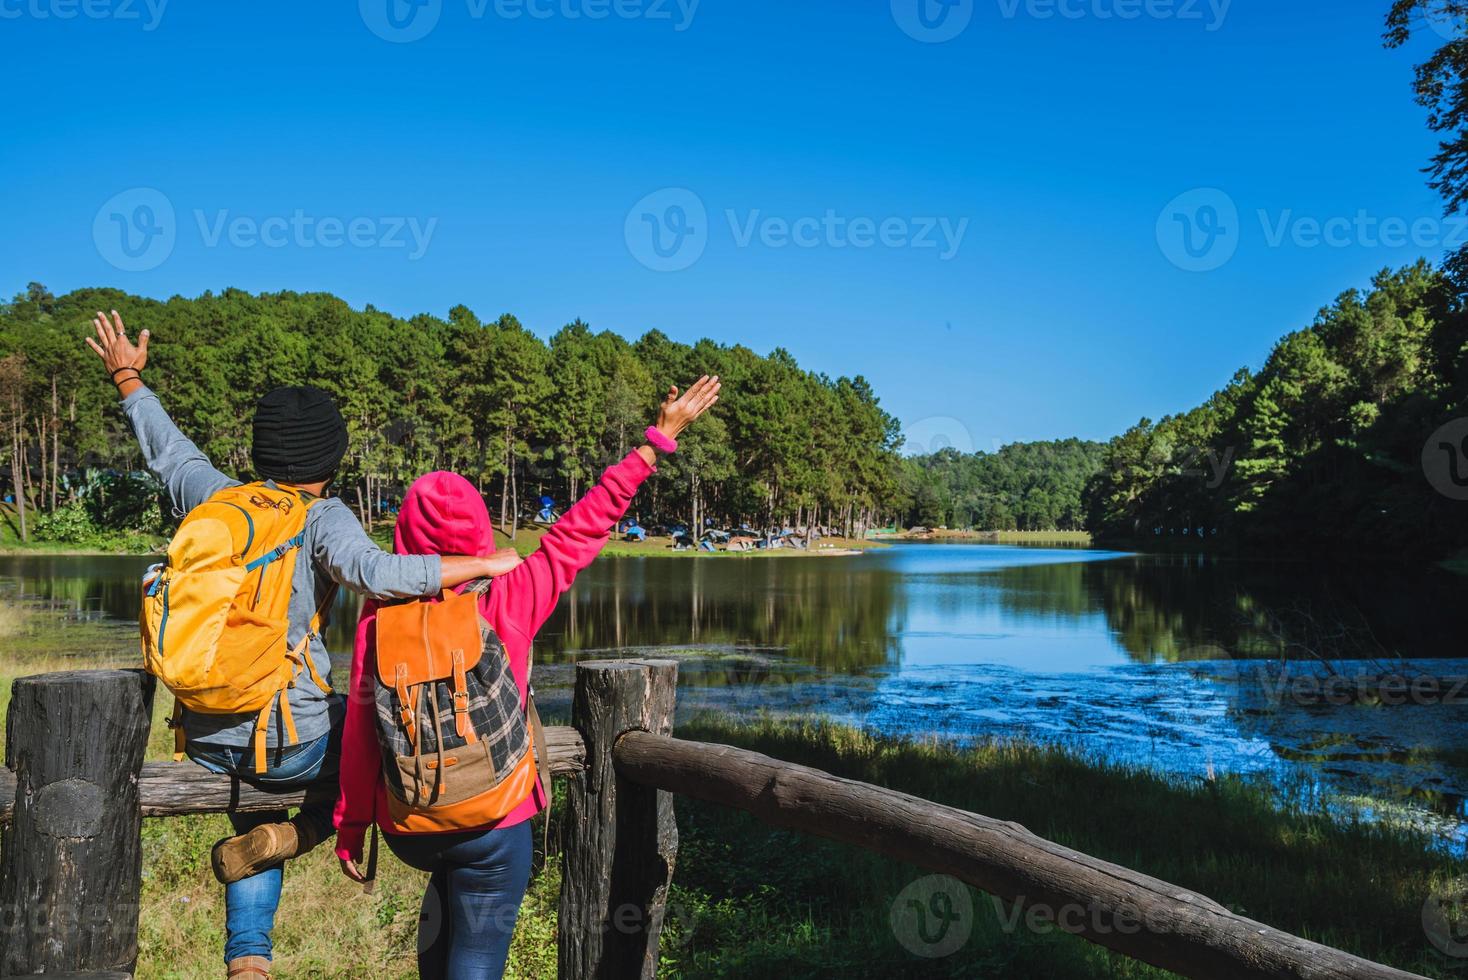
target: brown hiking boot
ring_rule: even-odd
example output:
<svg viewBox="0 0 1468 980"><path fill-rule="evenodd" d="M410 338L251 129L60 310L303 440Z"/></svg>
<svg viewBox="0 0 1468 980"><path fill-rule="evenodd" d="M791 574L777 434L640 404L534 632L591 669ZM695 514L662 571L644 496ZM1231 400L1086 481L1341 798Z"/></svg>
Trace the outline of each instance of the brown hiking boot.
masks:
<svg viewBox="0 0 1468 980"><path fill-rule="evenodd" d="M223 884L229 884L259 873L285 860L303 856L321 842L321 837L309 822L298 816L287 822L261 825L245 834L221 840L213 848L211 862L215 876Z"/></svg>
<svg viewBox="0 0 1468 980"><path fill-rule="evenodd" d="M231 960L227 965L227 980L270 980L271 976L270 970L272 962L269 958L261 956L246 956Z"/></svg>

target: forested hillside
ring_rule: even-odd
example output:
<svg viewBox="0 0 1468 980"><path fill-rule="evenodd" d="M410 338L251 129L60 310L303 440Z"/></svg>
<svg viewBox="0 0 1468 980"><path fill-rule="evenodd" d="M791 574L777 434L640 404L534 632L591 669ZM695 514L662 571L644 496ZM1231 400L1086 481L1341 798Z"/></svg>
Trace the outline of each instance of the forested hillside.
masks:
<svg viewBox="0 0 1468 980"><path fill-rule="evenodd" d="M1421 263L1378 276L1368 292L1346 291L1309 326L1282 339L1257 374L1242 369L1205 403L1183 414L1140 423L1105 445L1073 439L1006 446L996 452L899 457L900 428L862 377L833 379L803 369L782 349L767 355L706 340L689 347L654 331L633 342L575 321L544 342L509 315L485 323L461 305L443 319L423 314L406 320L322 294L249 294L234 290L160 302L100 288L54 297L38 284L0 309L0 419L8 521L56 541L81 541L100 530L161 532L169 525L153 486L135 474L142 464L103 371L82 344L92 311L117 308L135 332L147 327L155 339L147 377L181 424L223 468L245 477L249 472L249 419L257 395L277 384L315 383L336 395L353 435L337 490L370 523L416 475L438 468L461 471L479 484L506 525L524 517L543 493L564 507L602 468L638 442L666 383L718 372L726 383L719 411L686 434L681 451L663 464L641 505L647 518L672 522L820 522L854 532L885 522L1003 530L1091 529L1103 539L1144 545L1169 537L1253 552L1321 548L1442 556L1468 547L1468 521L1456 492L1468 483L1468 435L1441 427L1468 414L1464 353L1468 332L1455 291L1443 274Z"/></svg>
<svg viewBox="0 0 1468 980"><path fill-rule="evenodd" d="M154 343L146 377L179 423L221 467L242 477L249 475L249 422L257 396L275 385L310 383L335 395L351 429L351 443L336 489L368 522L416 476L433 469L455 469L478 483L506 524L546 493L561 507L585 490L605 466L639 443L669 383L687 384L704 372L720 374L725 388L718 411L684 434L680 451L664 462L641 502L644 514L668 521L817 521L855 530L903 510L898 473L899 428L862 377L833 379L803 369L782 349L767 355L706 340L689 347L654 331L633 342L575 321L544 342L509 315L485 323L461 305L443 319L425 314L404 320L370 307L360 311L327 294L250 294L236 290L160 302L109 289L80 290L57 298L37 284L0 310L0 415L6 492L25 504L8 515L59 540L84 537L88 528L159 530L166 522L132 473L142 464L104 370L83 344L92 312L117 308L133 333L149 328Z"/></svg>
<svg viewBox="0 0 1468 980"><path fill-rule="evenodd" d="M992 453L961 454L951 448L934 454L906 459L904 468L906 495L910 500L909 523L990 530L1076 530L1084 528L1085 515L1082 494L1087 483L1098 470L1107 447L1100 443L1071 439L1058 441L1010 444Z"/></svg>
<svg viewBox="0 0 1468 980"><path fill-rule="evenodd" d="M1203 539L1227 548L1276 553L1299 549L1446 556L1467 546L1468 422L1455 423L1468 415L1468 327L1458 293L1441 273L1421 262L1401 270L1380 272L1367 292L1349 290L1320 312L1312 325L1282 338L1257 374L1242 370L1200 407L1155 422L1145 419L1108 444L1102 468L1087 489L1088 524L1100 537L1145 543L1158 538Z"/></svg>

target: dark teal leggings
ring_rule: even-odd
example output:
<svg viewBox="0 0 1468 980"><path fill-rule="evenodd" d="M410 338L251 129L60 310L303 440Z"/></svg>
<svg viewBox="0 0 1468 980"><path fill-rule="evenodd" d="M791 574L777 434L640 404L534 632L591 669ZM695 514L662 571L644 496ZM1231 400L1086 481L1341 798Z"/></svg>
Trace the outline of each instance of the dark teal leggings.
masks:
<svg viewBox="0 0 1468 980"><path fill-rule="evenodd" d="M528 883L533 847L531 823L527 821L506 829L447 834L383 834L391 850L404 864L432 873L420 912L418 963L421 980L492 980L502 977L517 916Z"/></svg>

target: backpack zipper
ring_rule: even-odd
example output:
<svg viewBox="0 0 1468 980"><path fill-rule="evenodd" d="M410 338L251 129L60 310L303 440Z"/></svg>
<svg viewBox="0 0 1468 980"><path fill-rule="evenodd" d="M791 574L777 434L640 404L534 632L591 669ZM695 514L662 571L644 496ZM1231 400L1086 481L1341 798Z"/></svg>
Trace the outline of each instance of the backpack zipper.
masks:
<svg viewBox="0 0 1468 980"><path fill-rule="evenodd" d="M162 609L157 640L157 646L159 658L163 658L164 650L164 634L169 613L169 597L171 582L165 582L163 586Z"/></svg>

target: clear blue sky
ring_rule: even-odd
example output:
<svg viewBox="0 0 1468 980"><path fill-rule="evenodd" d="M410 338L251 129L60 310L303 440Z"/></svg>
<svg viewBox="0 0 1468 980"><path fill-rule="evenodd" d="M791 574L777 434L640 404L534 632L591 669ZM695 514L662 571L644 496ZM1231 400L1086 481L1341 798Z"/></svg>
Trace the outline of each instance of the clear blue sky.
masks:
<svg viewBox="0 0 1468 980"><path fill-rule="evenodd" d="M1388 0L1232 0L1132 0L966 0L924 28L912 0L666 0L417 0L317 3L84 0L0 0L0 43L11 91L0 157L0 290L12 295L34 278L57 292L102 283L157 297L223 288L325 290L404 315L466 304L486 318L511 311L543 336L576 317L634 338L651 327L687 342L705 336L766 351L784 345L812 370L869 377L888 408L920 434L975 446L1071 435L1105 439L1136 421L1193 406L1339 293L1385 266L1441 255L1440 239L1468 232L1430 228L1395 244L1355 221L1436 219L1440 204L1419 171L1434 145L1409 91L1412 65L1426 49L1386 52L1378 41ZM1333 245L1315 244L1301 218L1350 220ZM170 236L138 237L165 219L140 187L156 190L175 213ZM1193 257L1178 244L1186 222L1196 222ZM769 218L794 223L802 244L791 244ZM124 229L140 259L118 251Z"/></svg>

